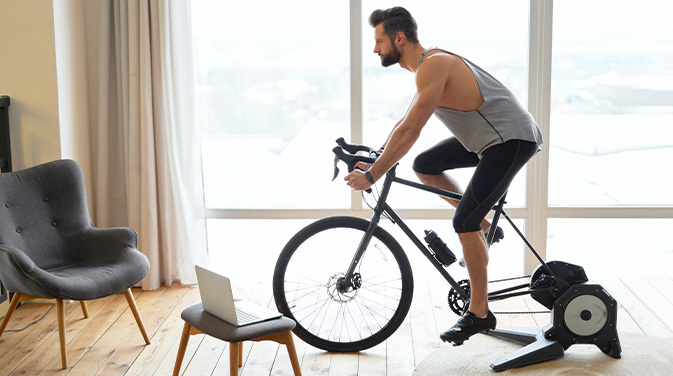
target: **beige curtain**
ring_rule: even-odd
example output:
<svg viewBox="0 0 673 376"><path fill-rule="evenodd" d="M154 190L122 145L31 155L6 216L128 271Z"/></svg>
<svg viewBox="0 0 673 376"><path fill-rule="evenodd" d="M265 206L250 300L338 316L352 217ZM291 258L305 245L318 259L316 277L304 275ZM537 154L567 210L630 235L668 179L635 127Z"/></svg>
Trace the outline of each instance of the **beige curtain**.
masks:
<svg viewBox="0 0 673 376"><path fill-rule="evenodd" d="M128 226L135 228L139 236L138 248L149 258L151 266L149 275L142 283L143 289L157 289L163 281L167 286L176 281L186 284L196 283L193 265L207 260L206 233L199 134L194 117L194 74L192 56L190 2L182 0L108 0L97 2L86 2L89 61L90 103L92 122L92 169L94 173L92 195L94 225L101 227Z"/></svg>

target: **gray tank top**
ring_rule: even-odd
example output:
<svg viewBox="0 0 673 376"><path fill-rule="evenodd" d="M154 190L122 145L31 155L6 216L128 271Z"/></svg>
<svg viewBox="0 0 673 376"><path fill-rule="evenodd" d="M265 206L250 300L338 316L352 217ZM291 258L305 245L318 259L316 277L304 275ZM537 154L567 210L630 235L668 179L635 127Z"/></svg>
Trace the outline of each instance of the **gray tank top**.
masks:
<svg viewBox="0 0 673 376"><path fill-rule="evenodd" d="M511 140L523 140L533 142L540 146L543 142L542 135L532 115L520 104L511 91L484 70L461 56L439 49L442 51L461 58L474 74L484 101L478 109L473 111L459 111L439 106L434 113L462 144L468 150L481 156L484 151L490 147ZM437 48L429 48L422 53L419 64L421 64L426 53Z"/></svg>

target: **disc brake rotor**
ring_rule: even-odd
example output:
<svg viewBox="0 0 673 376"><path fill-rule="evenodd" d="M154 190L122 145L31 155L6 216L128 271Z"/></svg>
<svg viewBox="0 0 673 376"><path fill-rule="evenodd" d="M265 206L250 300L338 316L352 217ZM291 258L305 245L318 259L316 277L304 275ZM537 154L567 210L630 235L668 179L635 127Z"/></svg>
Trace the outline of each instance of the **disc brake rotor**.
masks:
<svg viewBox="0 0 673 376"><path fill-rule="evenodd" d="M359 288L361 287L361 276L357 273L354 275L351 286L354 286L347 290L343 289L342 287L344 283L344 273L337 273L330 277L326 285L328 295L330 296L333 301L343 304L351 301L357 297Z"/></svg>

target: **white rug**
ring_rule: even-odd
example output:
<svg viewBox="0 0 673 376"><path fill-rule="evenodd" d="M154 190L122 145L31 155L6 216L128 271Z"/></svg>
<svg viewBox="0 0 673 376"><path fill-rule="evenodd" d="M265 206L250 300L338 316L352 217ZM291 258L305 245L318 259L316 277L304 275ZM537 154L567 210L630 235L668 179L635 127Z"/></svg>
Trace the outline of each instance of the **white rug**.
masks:
<svg viewBox="0 0 673 376"><path fill-rule="evenodd" d="M564 357L554 360L498 372L492 370L489 364L523 347L514 343L483 334L475 335L459 347L444 346L432 353L417 366L414 376L453 375L521 375L568 376L609 375L621 376L626 375L673 375L673 338L656 337L624 333L618 333L622 350L621 359L616 359L604 354L596 345L572 345L565 353Z"/></svg>

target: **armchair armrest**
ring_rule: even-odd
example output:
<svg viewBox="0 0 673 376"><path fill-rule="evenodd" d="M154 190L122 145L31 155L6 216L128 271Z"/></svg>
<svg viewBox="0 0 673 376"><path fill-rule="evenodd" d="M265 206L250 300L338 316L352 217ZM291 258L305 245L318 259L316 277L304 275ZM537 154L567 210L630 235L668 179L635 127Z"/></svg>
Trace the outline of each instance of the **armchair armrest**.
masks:
<svg viewBox="0 0 673 376"><path fill-rule="evenodd" d="M30 277L26 278L36 272L39 273L40 269L24 252L17 248L5 245L0 245L0 278L4 286L8 291L28 293L37 296L49 296L47 290L37 281Z"/></svg>
<svg viewBox="0 0 673 376"><path fill-rule="evenodd" d="M5 245L0 245L0 261L4 267L4 265L14 267L18 267L24 272L29 273L36 268L35 264L24 252L17 248ZM7 268L3 267L2 269L3 271Z"/></svg>
<svg viewBox="0 0 673 376"><path fill-rule="evenodd" d="M129 227L103 228L90 227L84 232L79 234L77 240L78 249L81 257L86 259L93 255L97 258L102 257L101 253L113 257L130 249L137 250L138 236L135 230Z"/></svg>

